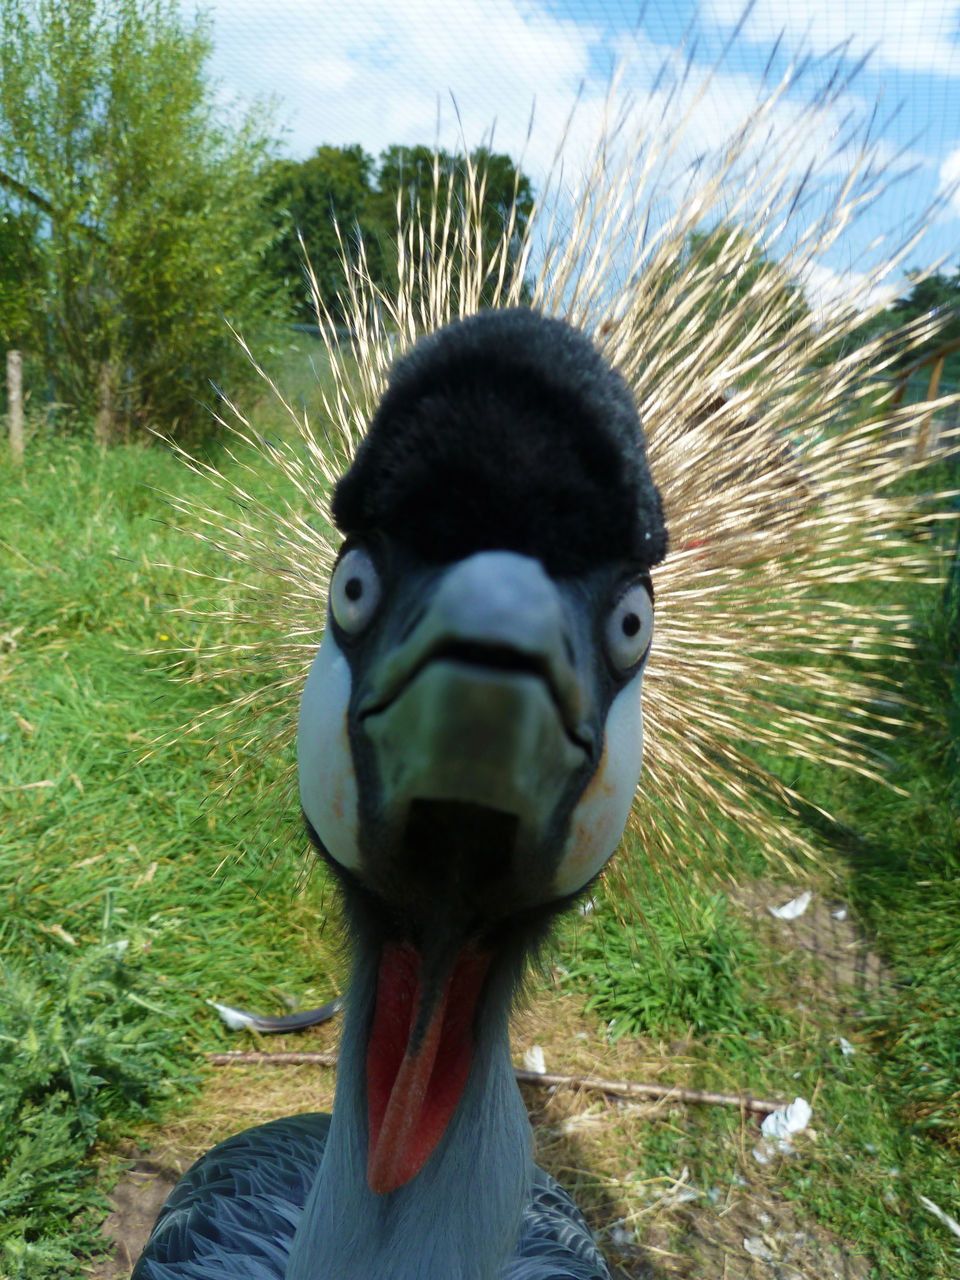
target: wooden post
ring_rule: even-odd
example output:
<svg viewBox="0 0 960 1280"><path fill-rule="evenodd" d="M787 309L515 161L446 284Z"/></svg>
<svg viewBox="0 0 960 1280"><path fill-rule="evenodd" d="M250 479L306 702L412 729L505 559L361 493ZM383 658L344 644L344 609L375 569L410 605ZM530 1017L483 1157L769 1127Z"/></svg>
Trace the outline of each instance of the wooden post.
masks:
<svg viewBox="0 0 960 1280"><path fill-rule="evenodd" d="M10 452L15 462L22 463L24 454L23 431L22 366L21 352L15 350L8 350L6 358L6 369Z"/></svg>
<svg viewBox="0 0 960 1280"><path fill-rule="evenodd" d="M922 419L915 442L915 456L917 460L923 460L926 456L930 446L930 438L933 419L933 410L930 410ZM937 397L946 355L941 353L934 363L928 387L926 400L931 401Z"/></svg>
<svg viewBox="0 0 960 1280"><path fill-rule="evenodd" d="M103 362L100 366L98 374L98 401L95 419L95 438L100 447L107 448L113 441L115 423L113 402L114 390L113 368L109 362Z"/></svg>

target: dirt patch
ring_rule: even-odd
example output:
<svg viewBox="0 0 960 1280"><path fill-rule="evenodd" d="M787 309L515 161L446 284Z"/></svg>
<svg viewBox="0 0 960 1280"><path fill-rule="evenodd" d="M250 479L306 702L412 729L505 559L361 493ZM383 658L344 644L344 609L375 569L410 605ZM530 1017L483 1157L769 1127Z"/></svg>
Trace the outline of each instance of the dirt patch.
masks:
<svg viewBox="0 0 960 1280"><path fill-rule="evenodd" d="M697 1280L708 1277L726 1280L867 1280L871 1270L868 1259L855 1255L827 1231L801 1223L790 1207L774 1199L763 1200L747 1190L709 1211L702 1208L677 1206L670 1222L655 1223L644 1239L644 1250L636 1251L658 1258L653 1265L624 1258L621 1264L614 1263L614 1276L620 1280Z"/></svg>
<svg viewBox="0 0 960 1280"><path fill-rule="evenodd" d="M186 1152L174 1146L158 1147L151 1154L141 1155L132 1147L122 1149L119 1154L130 1161L130 1165L109 1196L112 1207L102 1226L102 1233L114 1240L114 1248L110 1257L94 1264L90 1272L93 1280L118 1280L129 1275L148 1238L153 1224L165 1200L192 1161Z"/></svg>
<svg viewBox="0 0 960 1280"><path fill-rule="evenodd" d="M802 886L756 882L733 885L728 890L731 903L753 918L762 937L779 952L803 951L817 963L808 976L829 999L847 1005L854 996L875 993L893 977L871 948L869 941L851 918L846 902L813 893L808 906L798 918L787 920L775 918L770 911L798 898L804 890Z"/></svg>

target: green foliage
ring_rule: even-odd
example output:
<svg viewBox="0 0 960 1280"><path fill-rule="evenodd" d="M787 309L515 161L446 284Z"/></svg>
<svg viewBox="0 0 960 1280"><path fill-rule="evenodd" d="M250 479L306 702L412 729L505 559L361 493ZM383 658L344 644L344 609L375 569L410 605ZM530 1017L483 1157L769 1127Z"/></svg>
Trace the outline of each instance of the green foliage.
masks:
<svg viewBox="0 0 960 1280"><path fill-rule="evenodd" d="M948 755L948 768L952 769L954 778L954 792L960 810L960 529L954 542L953 553L943 599L943 618L946 638L945 647L948 669L952 665L953 677L946 703L946 718L950 744Z"/></svg>
<svg viewBox="0 0 960 1280"><path fill-rule="evenodd" d="M343 250L355 257L362 242L367 272L376 284L391 292L397 286L397 256L396 235L398 211L402 222L414 212L435 210L440 227L449 210L454 221L462 217L466 199L468 161L465 156L423 146L390 146L380 154L379 164L358 145L342 147L322 146L304 162L280 161L274 169L271 197L280 233L270 262L288 287L301 283L298 319L309 324L315 321L313 302L303 285L303 248L315 273L322 300L338 322L345 321L345 310L339 299L346 285L342 264ZM484 177L485 198L482 213L482 237L485 254L492 253L515 213L516 225L512 253L518 254L520 236L534 206L531 180L505 155L480 147L471 153L469 161Z"/></svg>
<svg viewBox="0 0 960 1280"><path fill-rule="evenodd" d="M0 1275L6 1280L51 1280L80 1275L104 1246L98 1229L104 1215L102 1151L160 1107L171 1108L202 1071L196 1050L236 1046L205 999L282 1011L286 993L305 1005L324 1003L340 988L334 941L317 918L323 875L303 884L301 853L255 830L278 749L263 756L261 783L210 798L222 781L199 743L188 738L145 760L152 738L178 727L231 692L178 687L150 649L197 644L203 624L183 622L176 610L196 606L205 586L158 562L224 572L219 554L171 527L171 513L154 486L184 493L201 484L164 448L117 447L103 452L87 439L62 440L40 433L19 471L0 455L0 962Z"/></svg>
<svg viewBox="0 0 960 1280"><path fill-rule="evenodd" d="M693 885L684 889L682 904L673 900L661 882L651 876L634 895L643 905L643 924L635 930L625 930L609 900L602 899L600 909L577 939L573 958L568 965L569 980L583 985L590 991L586 1006L607 1022L611 1039L627 1035L681 1034L691 1031L696 1035L731 1034L754 1040L760 1033L775 1035L784 1031L784 1022L771 1007L765 979L770 960L744 920L729 910L725 895L704 892Z"/></svg>
<svg viewBox="0 0 960 1280"><path fill-rule="evenodd" d="M705 330L711 328L721 313L732 310L741 318L742 326L746 330L762 313L773 312L783 316L776 333L787 333L809 311L800 285L787 277L779 263L765 255L757 244L745 256L746 235L739 227L721 224L709 232L692 233L685 248L685 258L697 264L697 270L713 282L712 298L697 312L698 322ZM744 266L745 257L750 265Z"/></svg>
<svg viewBox="0 0 960 1280"><path fill-rule="evenodd" d="M203 407L211 379L235 393L254 375L223 322L223 314L252 337L286 309L282 293L262 267L275 231L261 204L262 175L271 159L271 143L253 114L234 125L216 108L205 70L211 47L208 23L185 24L175 0L0 0L0 231L15 244L15 260L0 271L0 331L37 353L59 399L87 418L97 412L101 440L154 427L182 436L211 429Z"/></svg>
<svg viewBox="0 0 960 1280"><path fill-rule="evenodd" d="M893 353L900 367L911 365L924 356L933 355L941 348L960 339L960 269L952 277L939 272L921 278L918 271L908 274L909 286L890 306L862 326L860 333L865 340L893 332L901 326L924 317L936 317L942 324L935 335L910 350ZM960 353L955 352L947 357L940 385L941 391L955 385L960 377ZM925 393L930 371L929 367L916 376L918 393Z"/></svg>
<svg viewBox="0 0 960 1280"><path fill-rule="evenodd" d="M920 278L918 272L910 275L911 289L895 300L889 310L897 323L904 323L925 315L938 315L943 317L945 326L936 339L936 345L943 345L960 338L960 269L951 277L939 272Z"/></svg>
<svg viewBox="0 0 960 1280"><path fill-rule="evenodd" d="M131 1101L140 1103L162 1078L155 1057L155 1043L143 1037L141 1025L151 1010L141 999L133 999L135 976L122 962L126 939L75 954L66 948L38 952L27 973L5 964L0 1009L0 1026L4 1027L0 1051L5 1093L0 1097L0 1124L9 1124L19 1109L39 1106L47 1092L70 1097L79 1134L89 1140L95 1136L102 1106L126 1109ZM0 1203L9 1208L10 1187L5 1187ZM164 1039L169 1046L171 1035L168 1030Z"/></svg>
<svg viewBox="0 0 960 1280"><path fill-rule="evenodd" d="M15 211L0 204L0 350L26 346L31 325L30 314L31 296L39 286L40 280L37 243L38 217L30 211Z"/></svg>
<svg viewBox="0 0 960 1280"><path fill-rule="evenodd" d="M91 1192L91 1172L84 1164L87 1151L103 1133L106 1121L113 1125L147 1114L158 1099L170 1092L164 1078L173 1070L177 1031L171 1019L139 990L148 985L123 959L124 946L117 942L74 951L37 945L25 961L0 965L0 1216L0 1260L10 1275L45 1275L54 1264L69 1264L71 1252L63 1246L63 1230L53 1225L77 1219L76 1229L93 1243L95 1223L89 1214L99 1201Z"/></svg>
<svg viewBox="0 0 960 1280"><path fill-rule="evenodd" d="M339 321L343 321L343 309L335 301L346 285L341 260L343 250L355 251L358 237L363 243L368 269L375 280L385 282L389 277L395 219L381 220L381 210L375 206L374 160L359 145L345 147L321 146L303 162L280 161L273 171L269 202L275 207L281 232L270 258L271 267L278 272L297 300L297 318L306 324L317 321L304 274L304 249L300 243L301 236L321 295Z"/></svg>

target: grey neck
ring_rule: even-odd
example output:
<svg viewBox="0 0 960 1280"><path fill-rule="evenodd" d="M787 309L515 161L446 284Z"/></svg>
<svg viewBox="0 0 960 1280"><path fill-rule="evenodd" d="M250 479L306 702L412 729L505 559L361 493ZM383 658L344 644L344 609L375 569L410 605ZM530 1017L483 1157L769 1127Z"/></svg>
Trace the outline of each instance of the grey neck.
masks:
<svg viewBox="0 0 960 1280"><path fill-rule="evenodd" d="M292 1247L285 1280L484 1280L498 1280L517 1243L522 1210L530 1194L533 1167L529 1122L513 1075L508 1036L511 990L489 992L483 1011L470 1075L459 1105L441 1141L420 1173L404 1187L380 1197L367 1186L366 1042L375 996L377 958L373 955L357 962L346 1008L333 1117L320 1173L309 1195Z"/></svg>

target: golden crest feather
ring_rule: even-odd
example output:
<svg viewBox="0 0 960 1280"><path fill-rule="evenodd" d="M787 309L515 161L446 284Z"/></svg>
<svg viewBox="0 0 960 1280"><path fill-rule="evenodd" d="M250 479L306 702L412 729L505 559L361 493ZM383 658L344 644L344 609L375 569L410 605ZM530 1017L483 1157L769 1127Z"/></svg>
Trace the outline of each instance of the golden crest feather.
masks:
<svg viewBox="0 0 960 1280"><path fill-rule="evenodd" d="M235 465L228 471L183 454L186 464L210 478L211 499L198 509L170 499L226 558L223 576L234 585L227 608L218 603L218 576L208 579L189 615L205 638L178 656L184 679L235 682L236 692L189 727L224 752L228 775L265 767L275 774L273 812L298 819L293 743L299 694L323 631L326 587L339 542L329 519L329 490L354 455L396 355L455 316L524 302L573 322L594 339L632 387L645 429L650 466L664 501L672 545L667 560L654 572L658 630L645 684L646 765L633 815L637 849L660 870L678 871L715 856L731 830L757 841L772 859L815 854L791 816L803 799L771 765L781 759L828 761L851 772L882 777L881 742L898 727L897 686L889 660L910 661L910 619L897 600L898 584L941 577L943 556L937 525L958 515L949 492L923 492L906 477L951 455L955 432L931 433L931 418L957 405L957 395L909 405L895 400L894 359L927 341L938 325L933 317L864 343L857 330L884 306L883 286L908 259L928 212L893 246L871 246L861 273L817 311L804 304L802 291L826 253L895 176L870 139L869 119L849 125L825 154L809 154L846 83L828 74L801 112L792 106L811 69L801 64L763 94L732 136L705 156L687 152L692 92L679 73L638 106L615 83L589 168L571 183L562 152L526 226L508 212L500 242L490 253L480 232L485 174L470 162L457 217L450 176L435 164L431 206L407 210L398 198L399 288L388 296L371 281L360 249L346 251L348 334L342 335L311 276L326 365L314 415L288 404L290 435L279 443L265 439L237 406L224 402L222 424ZM869 605L849 607L849 586L882 584Z"/></svg>

